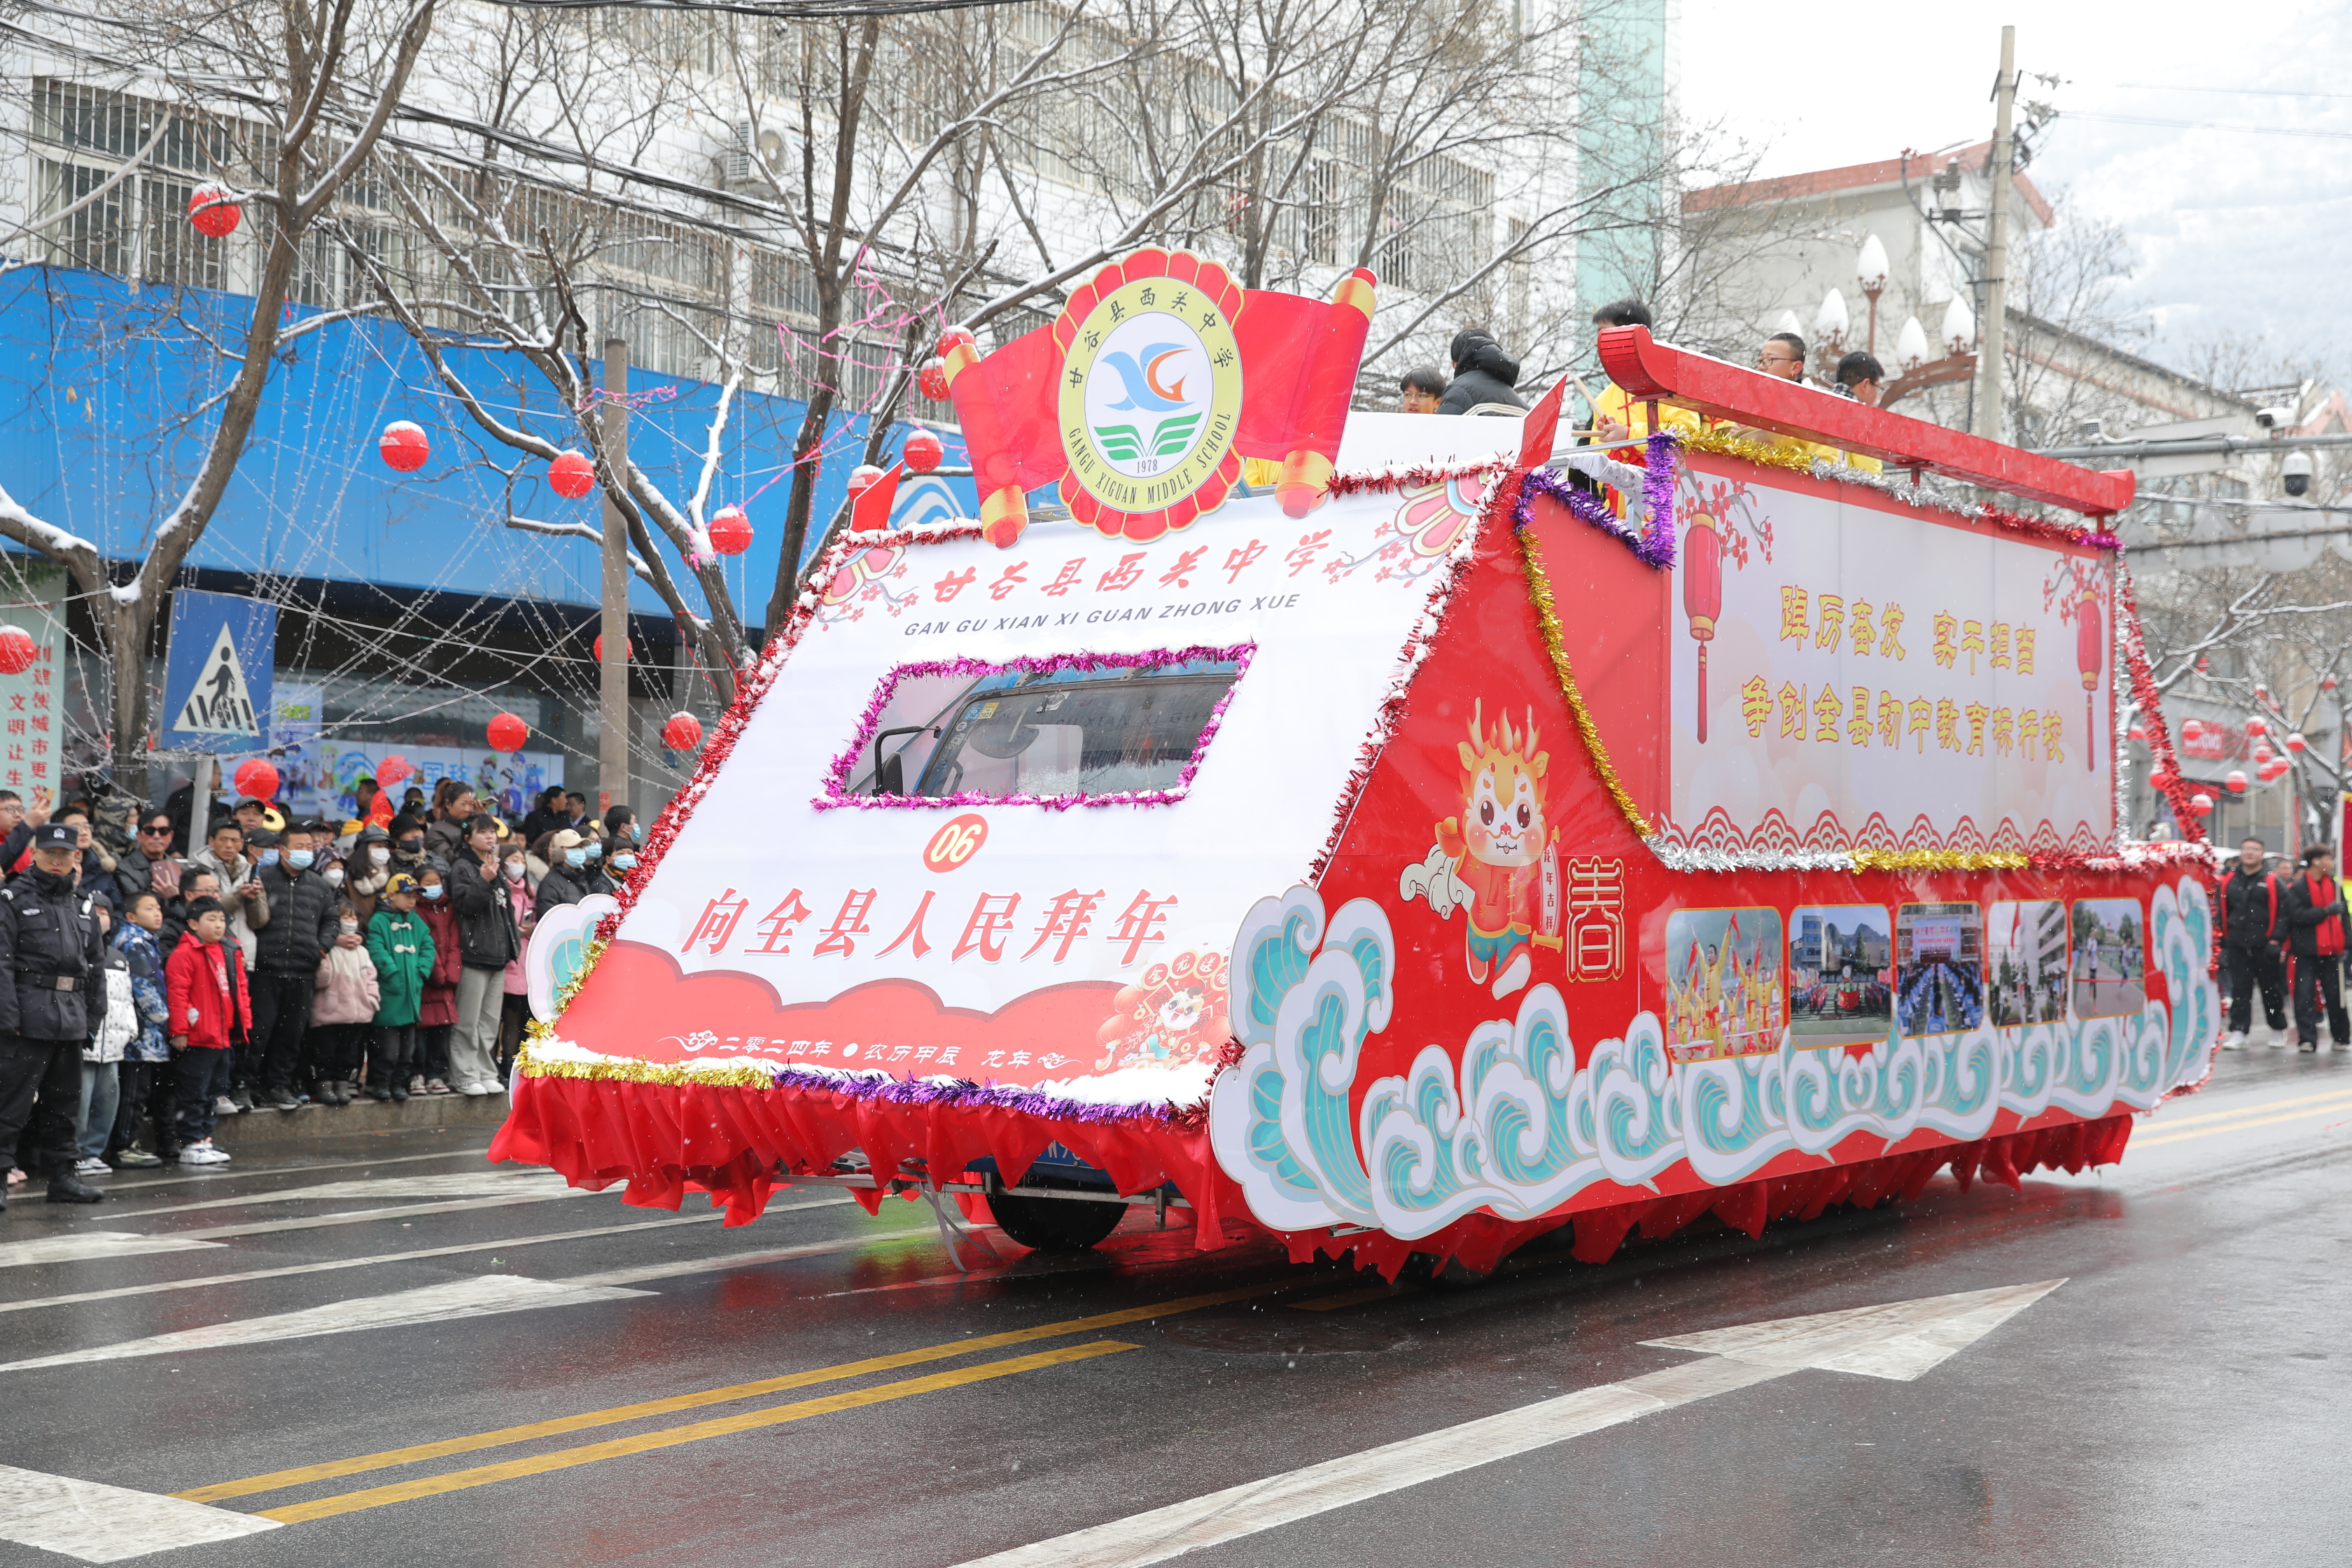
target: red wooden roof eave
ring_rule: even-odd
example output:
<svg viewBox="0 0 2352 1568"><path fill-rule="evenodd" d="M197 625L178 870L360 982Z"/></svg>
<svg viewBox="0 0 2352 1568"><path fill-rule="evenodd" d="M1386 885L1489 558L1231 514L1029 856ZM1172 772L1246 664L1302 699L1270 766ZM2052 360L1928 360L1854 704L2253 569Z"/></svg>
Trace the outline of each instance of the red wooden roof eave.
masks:
<svg viewBox="0 0 2352 1568"><path fill-rule="evenodd" d="M1598 340L1601 361L1615 384L1633 399L1663 398L1702 414L1877 458L1895 467L1917 468L2096 518L2110 517L2131 503L2136 478L2129 470L2095 471L1879 408L1654 342L1646 329L1637 325L1602 330Z"/></svg>

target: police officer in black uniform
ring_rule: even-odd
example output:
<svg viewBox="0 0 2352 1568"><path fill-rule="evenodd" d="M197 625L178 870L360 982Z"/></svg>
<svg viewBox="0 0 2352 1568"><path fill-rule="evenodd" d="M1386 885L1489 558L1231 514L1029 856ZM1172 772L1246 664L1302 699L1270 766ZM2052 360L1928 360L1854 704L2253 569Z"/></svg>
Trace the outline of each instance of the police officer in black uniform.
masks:
<svg viewBox="0 0 2352 1568"><path fill-rule="evenodd" d="M81 1050L91 1034L89 1006L94 990L102 1006L102 950L89 897L78 889L79 836L68 824L46 824L33 831L33 866L0 889L0 1151L14 1150L29 1117L34 1122L38 1156L50 1169L49 1202L97 1204L105 1194L77 1178L75 1134L79 1108Z"/></svg>

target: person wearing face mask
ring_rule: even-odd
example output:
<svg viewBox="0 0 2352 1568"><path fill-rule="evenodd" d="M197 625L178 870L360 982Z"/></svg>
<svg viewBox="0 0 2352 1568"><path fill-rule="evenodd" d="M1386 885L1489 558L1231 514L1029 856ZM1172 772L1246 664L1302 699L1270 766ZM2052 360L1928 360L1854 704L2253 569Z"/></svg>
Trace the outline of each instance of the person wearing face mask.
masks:
<svg viewBox="0 0 2352 1568"><path fill-rule="evenodd" d="M536 926L536 896L524 847L518 837L501 845L502 874L518 936L517 957L505 967L501 1018L498 1041L498 1068L500 1079L507 1079L530 1016L522 959Z"/></svg>
<svg viewBox="0 0 2352 1568"><path fill-rule="evenodd" d="M425 830L422 822L414 817L403 816L394 819L389 830L392 852L388 864L394 871L416 876L420 874L427 859Z"/></svg>
<svg viewBox="0 0 2352 1568"><path fill-rule="evenodd" d="M32 867L0 889L0 1152L14 1152L28 1121L33 1125L32 1149L51 1173L47 1197L53 1203L97 1204L105 1195L79 1179L75 1131L81 1102L81 1058L94 1016L89 1006L102 963L92 900L76 891L73 876L80 855L79 834L66 823L47 823L32 834Z"/></svg>
<svg viewBox="0 0 2352 1568"><path fill-rule="evenodd" d="M341 942L341 895L315 869L317 834L315 824L301 823L291 826L280 841L264 845L258 875L272 909L271 921L260 931L252 984L253 1028L263 1088L259 1102L284 1112L299 1109L297 1087L306 1075L304 1047L318 970L328 951Z"/></svg>
<svg viewBox="0 0 2352 1568"><path fill-rule="evenodd" d="M368 930L379 900L394 871L392 840L383 827L371 824L362 827L344 860L346 878L342 887L343 897L360 915L362 935Z"/></svg>
<svg viewBox="0 0 2352 1568"><path fill-rule="evenodd" d="M458 923L464 966L457 994L457 1022L450 1044L451 1089L474 1098L504 1091L497 1068L497 1050L503 1012L504 972L520 954L520 934L498 845L499 825L487 813L475 816L464 826L461 849L449 877L450 897Z"/></svg>
<svg viewBox="0 0 2352 1568"><path fill-rule="evenodd" d="M449 1081L452 1037L457 1018L457 991L465 971L462 947L443 868L428 861L418 878L416 913L423 918L435 943L435 961L423 987L418 1021L419 1057L411 1083L412 1093L444 1095L453 1093Z"/></svg>
<svg viewBox="0 0 2352 1568"><path fill-rule="evenodd" d="M584 839L576 830L566 828L541 837L536 854L550 867L535 889L534 907L536 910L579 903L588 891L588 861Z"/></svg>
<svg viewBox="0 0 2352 1568"><path fill-rule="evenodd" d="M316 1077L315 1099L322 1104L348 1105L359 1092L360 1067L381 1001L378 972L365 947L362 923L351 904L346 900L339 907L336 939L318 967L310 1019L310 1052Z"/></svg>
<svg viewBox="0 0 2352 1568"><path fill-rule="evenodd" d="M616 893L637 864L637 834L634 812L626 805L614 805L604 816L605 848L601 868L607 885L601 890Z"/></svg>

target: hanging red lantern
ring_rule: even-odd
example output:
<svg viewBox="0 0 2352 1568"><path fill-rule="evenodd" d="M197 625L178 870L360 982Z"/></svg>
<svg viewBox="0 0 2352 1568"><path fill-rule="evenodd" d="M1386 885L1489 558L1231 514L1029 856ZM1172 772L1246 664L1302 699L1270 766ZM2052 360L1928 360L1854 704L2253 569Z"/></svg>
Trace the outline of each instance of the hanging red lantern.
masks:
<svg viewBox="0 0 2352 1568"><path fill-rule="evenodd" d="M594 465L587 456L576 450L567 450L559 454L550 464L549 483L564 499L576 500L585 496L596 486Z"/></svg>
<svg viewBox="0 0 2352 1568"><path fill-rule="evenodd" d="M919 473L929 473L936 469L945 458L945 446L937 435L926 429L916 429L907 439L902 449L902 458L910 470Z"/></svg>
<svg viewBox="0 0 2352 1568"><path fill-rule="evenodd" d="M661 732L665 746L674 752L694 751L702 742L703 731L700 721L690 712L679 711L667 721Z"/></svg>
<svg viewBox="0 0 2352 1568"><path fill-rule="evenodd" d="M1685 609L1691 637L1696 641L1696 738L1701 744L1706 741L1708 703L1706 691L1707 646L1715 636L1721 605L1721 569L1722 538L1716 520L1706 513L1696 514L1685 536Z"/></svg>
<svg viewBox="0 0 2352 1568"><path fill-rule="evenodd" d="M2299 731L2290 733L2285 737L2284 744L2289 752L2299 755L2305 751L2308 743L2305 736Z"/></svg>
<svg viewBox="0 0 2352 1568"><path fill-rule="evenodd" d="M2201 676L2210 675L2210 662L2209 658L2200 655L2197 660L2195 667L2198 674Z"/></svg>
<svg viewBox="0 0 2352 1568"><path fill-rule="evenodd" d="M222 238L235 231L241 222L241 210L232 198L234 194L226 186L214 183L206 183L196 187L191 195L187 208L190 223L201 234L211 238Z"/></svg>
<svg viewBox="0 0 2352 1568"><path fill-rule="evenodd" d="M2337 689L2338 684L2337 679L2333 674L2324 678L2320 683L2321 690L2333 691Z"/></svg>
<svg viewBox="0 0 2352 1568"><path fill-rule="evenodd" d="M0 626L0 674L21 674L36 662L38 653L37 645L30 633L20 626Z"/></svg>
<svg viewBox="0 0 2352 1568"><path fill-rule="evenodd" d="M2160 793L2168 792L2176 781L2176 775L2168 770L2160 767L2151 772L2148 779L2152 788Z"/></svg>
<svg viewBox="0 0 2352 1568"><path fill-rule="evenodd" d="M430 458L429 440L421 426L410 421L396 421L386 426L379 437L379 454L387 466L400 472L411 472L422 467Z"/></svg>
<svg viewBox="0 0 2352 1568"><path fill-rule="evenodd" d="M2251 737L2260 737L2267 732L2267 723L2260 715L2251 717L2246 721L2245 727L2246 733Z"/></svg>
<svg viewBox="0 0 2352 1568"><path fill-rule="evenodd" d="M936 402L949 401L950 394L943 359L933 357L923 363L919 370L917 379L919 387L925 397Z"/></svg>
<svg viewBox="0 0 2352 1568"><path fill-rule="evenodd" d="M489 721L487 730L488 742L492 750L500 752L511 752L520 751L529 738L529 727L520 716L509 711L501 711Z"/></svg>
<svg viewBox="0 0 2352 1568"><path fill-rule="evenodd" d="M2180 739L2185 742L2193 742L2199 740L2202 733L2203 728L2201 722L2195 717L2185 719L2179 727Z"/></svg>
<svg viewBox="0 0 2352 1568"><path fill-rule="evenodd" d="M2105 628L2096 588L2084 589L2076 613L2078 666L2086 703L2086 733L2095 739L2099 733L2095 695L2104 664ZM2084 746L2086 768L2095 772L2095 746Z"/></svg>
<svg viewBox="0 0 2352 1568"><path fill-rule="evenodd" d="M2209 795L2200 792L2191 796L2189 803L2189 809L2195 815L2200 817L2210 815L2214 808L2214 803Z"/></svg>
<svg viewBox="0 0 2352 1568"><path fill-rule="evenodd" d="M2252 689L2255 699L2266 704L2270 701L2270 691L2266 684L2258 682Z"/></svg>
<svg viewBox="0 0 2352 1568"><path fill-rule="evenodd" d="M2135 742L2146 742L2148 738L2148 732L2145 726L2139 725L2135 725L2128 731L2128 738Z"/></svg>
<svg viewBox="0 0 2352 1568"><path fill-rule="evenodd" d="M2232 769L2225 776L2223 783L2226 788L2232 794L2242 795L2248 789L2248 776L2242 770Z"/></svg>
<svg viewBox="0 0 2352 1568"><path fill-rule="evenodd" d="M969 330L955 326L944 331L939 340L935 353L941 361L950 358L960 350L976 351L976 341Z"/></svg>
<svg viewBox="0 0 2352 1568"><path fill-rule="evenodd" d="M384 756L378 764L374 775L380 787L388 792L415 771L405 760L397 754Z"/></svg>
<svg viewBox="0 0 2352 1568"><path fill-rule="evenodd" d="M847 491L854 497L861 494L884 477L884 469L871 465L861 464L852 470L847 480Z"/></svg>
<svg viewBox="0 0 2352 1568"><path fill-rule="evenodd" d="M604 658L604 640L600 633L593 640L593 647L594 660L601 664ZM634 646L633 639L625 639L623 650L623 662L626 663L634 661Z"/></svg>
<svg viewBox="0 0 2352 1568"><path fill-rule="evenodd" d="M710 518L708 534L712 550L719 554L730 556L740 555L749 550L753 539L753 530L742 507L730 505L722 508Z"/></svg>
<svg viewBox="0 0 2352 1568"><path fill-rule="evenodd" d="M275 799L279 784L279 776L277 770L266 761L255 757L240 763L234 772L233 780L238 794L247 798L267 802Z"/></svg>
<svg viewBox="0 0 2352 1568"><path fill-rule="evenodd" d="M2252 760L2259 765L2268 765L2273 759L2276 754L2266 742L2258 742L2252 749L2250 753Z"/></svg>

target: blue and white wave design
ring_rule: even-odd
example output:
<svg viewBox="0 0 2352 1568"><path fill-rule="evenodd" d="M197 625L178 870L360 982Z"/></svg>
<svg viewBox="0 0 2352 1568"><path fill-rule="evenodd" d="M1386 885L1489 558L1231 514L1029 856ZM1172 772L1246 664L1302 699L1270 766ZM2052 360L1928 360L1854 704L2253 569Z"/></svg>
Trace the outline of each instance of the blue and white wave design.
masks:
<svg viewBox="0 0 2352 1568"><path fill-rule="evenodd" d="M1416 1239L1482 1208L1511 1220L1538 1217L1599 1181L1643 1187L1682 1160L1713 1185L1740 1182L1785 1152L1822 1155L1857 1132L1895 1142L1924 1127L1964 1142L1986 1136L2001 1109L2030 1118L2053 1107L2087 1118L2153 1107L2169 1091L2204 1077L2221 1019L2218 992L2205 967L2212 923L2204 888L2187 879L2153 895L2149 918L2156 956L2176 1005L2150 1002L2136 1016L1977 1030L1913 1041L1894 1034L1863 1056L1785 1044L1777 1055L1676 1065L1668 1058L1658 1017L1643 1011L1578 1069L1565 1001L1549 984L1527 991L1514 1018L1483 1021L1471 1030L1459 1063L1439 1044L1422 1048L1406 1075L1374 1080L1352 1122L1348 1109L1365 1039L1385 1029L1394 1004L1396 947L1386 912L1370 899L1349 900L1327 921L1320 894L1303 885L1252 907L1234 951L1232 1017L1245 1055L1215 1082L1209 1110L1213 1147L1260 1221L1282 1231L1359 1225Z"/></svg>

